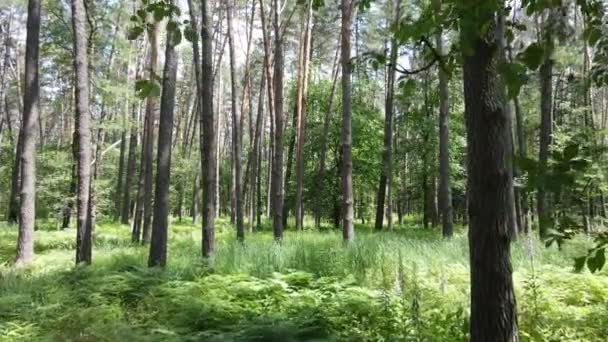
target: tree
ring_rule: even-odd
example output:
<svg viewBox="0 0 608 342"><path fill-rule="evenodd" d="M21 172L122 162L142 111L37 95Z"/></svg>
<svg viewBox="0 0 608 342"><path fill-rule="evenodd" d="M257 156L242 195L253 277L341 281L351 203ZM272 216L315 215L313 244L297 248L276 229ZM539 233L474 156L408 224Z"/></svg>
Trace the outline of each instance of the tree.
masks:
<svg viewBox="0 0 608 342"><path fill-rule="evenodd" d="M34 238L36 186L36 139L38 130L39 102L39 47L41 4L40 0L29 0L28 9L25 66L25 88L23 103L22 137L22 147L20 151L21 167L20 197L19 230L17 246L17 253L15 263L19 265L27 265L32 261L34 254Z"/></svg>
<svg viewBox="0 0 608 342"><path fill-rule="evenodd" d="M273 232L275 240L281 240L283 233L283 129L283 120L284 116L283 109L283 75L284 71L283 50L283 39L281 29L281 4L280 0L273 0L273 9L274 47L274 74L273 78L274 82L273 86L274 96L274 150L272 170L271 190L271 194L273 198Z"/></svg>
<svg viewBox="0 0 608 342"><path fill-rule="evenodd" d="M541 120L540 131L539 158L539 175L541 178L537 191L537 210L539 226L539 236L544 239L547 235L549 223L551 219L550 209L546 191L542 180L546 173L553 133L553 54L554 46L553 29L557 21L556 16L558 12L554 9L550 9L542 30L542 36L544 51L544 58L539 70L540 94L541 98L540 105Z"/></svg>
<svg viewBox="0 0 608 342"><path fill-rule="evenodd" d="M216 167L217 161L216 146L218 133L216 129L213 107L213 102L212 37L210 28L211 24L208 8L208 0L203 0L201 7L202 14L201 20L202 56L201 99L202 97L201 126L200 131L203 136L201 138L202 145L201 152L203 188L202 237L202 256L209 257L213 255L214 249L215 229L214 222L216 211L215 207L216 203Z"/></svg>
<svg viewBox="0 0 608 342"><path fill-rule="evenodd" d="M237 239L241 241L244 240L243 206L242 171L242 144L241 117L236 105L237 94L236 73L236 62L232 21L233 2L226 5L228 38L229 42L230 58L231 92L232 141L233 152L232 153L234 173L234 190L233 195L235 198L235 212Z"/></svg>
<svg viewBox="0 0 608 342"><path fill-rule="evenodd" d="M342 80L342 117L341 140L342 162L341 168L342 198L342 209L341 207L343 240L348 243L354 239L354 217L353 194L352 161L352 106L351 101L352 83L351 76L352 72L351 47L352 18L355 4L352 0L342 0L341 5L342 9L341 30L341 35L342 39L341 46Z"/></svg>
<svg viewBox="0 0 608 342"><path fill-rule="evenodd" d="M453 214L451 188L450 171L449 136L450 111L449 102L448 75L442 66L438 67L439 89L439 98L440 102L439 107L439 185L438 200L441 214L442 224L442 233L444 238L451 238L453 234ZM439 54L443 54L443 39L441 29L436 36L436 49ZM434 0L435 6L438 13L441 11L441 2Z"/></svg>
<svg viewBox="0 0 608 342"><path fill-rule="evenodd" d="M397 61L399 45L396 38L394 36L391 41L390 58L390 62L388 67L388 71L385 104L384 144L382 155L382 167L377 195L377 203L375 225L375 230L381 230L383 225L383 220L385 212L385 205L387 185L392 177L392 156L393 134L394 91L396 65ZM394 11L395 15L393 24L398 26L400 19L400 14L401 0L394 0ZM390 231L392 224L391 216L392 214L390 189L389 192L388 200L389 206L389 210L387 210L387 217Z"/></svg>
<svg viewBox="0 0 608 342"><path fill-rule="evenodd" d="M175 103L175 91L177 68L177 57L175 49L177 33L181 35L175 22L170 21L167 27L167 41L165 55L165 64L163 74L163 81L161 101L158 140L156 181L155 190L154 211L148 263L149 267L158 266L164 267L166 263L169 207L169 187L172 143L173 121L173 115Z"/></svg>
<svg viewBox="0 0 608 342"><path fill-rule="evenodd" d="M306 120L307 96L311 42L312 18L313 7L312 0L306 1L305 9L306 13L305 20L304 29L301 35L300 45L301 45L300 53L299 72L297 96L297 128L296 167L296 199L295 204L296 230L303 230L303 218L304 214L303 199L304 165L305 124Z"/></svg>
<svg viewBox="0 0 608 342"><path fill-rule="evenodd" d="M463 77L465 101L465 116L467 135L468 187L469 201L469 241L471 276L471 308L470 341L518 341L517 313L513 286L510 247L513 235L510 225L510 212L508 208L512 178L509 122L498 74L498 63L501 58L500 41L504 32L503 24L498 18L503 5L502 1L493 1L486 6L474 10L468 5L461 5L460 12L461 45L471 48L471 53L464 53Z"/></svg>
<svg viewBox="0 0 608 342"><path fill-rule="evenodd" d="M86 27L87 21L87 15L84 0L72 0L72 23L74 35L73 47L74 53L75 91L76 131L78 142L78 160L77 217L76 264L84 263L91 264L92 234L92 228L90 204L91 178L91 120L89 110L89 103L88 46L88 36Z"/></svg>

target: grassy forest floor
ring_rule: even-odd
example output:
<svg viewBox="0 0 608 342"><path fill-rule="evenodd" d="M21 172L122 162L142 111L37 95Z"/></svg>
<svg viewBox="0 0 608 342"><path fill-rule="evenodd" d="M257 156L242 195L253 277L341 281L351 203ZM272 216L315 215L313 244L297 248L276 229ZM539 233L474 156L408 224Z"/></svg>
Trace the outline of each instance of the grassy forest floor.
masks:
<svg viewBox="0 0 608 342"><path fill-rule="evenodd" d="M270 231L247 235L244 246L238 243L228 222L219 219L215 260L210 265L203 264L200 257L200 228L191 224L174 222L171 228L168 264L166 271L146 268L147 247L131 245L129 227L106 223L97 226L92 267L73 268L75 230L57 231L53 222L36 233L36 260L30 269L14 271L9 264L15 253L16 229L0 223L0 294L0 341L399 341L466 341L469 282L467 238L463 230L451 241L443 241L438 230L424 230L413 224L398 227L394 233L373 233L366 227L358 227L356 240L351 246L343 246L338 231L287 232L281 246L274 244ZM588 241L581 238L571 242L560 251L554 248L545 249L537 239L523 238L513 245L513 259L521 336L523 341L605 341L608 336L608 270L599 274L573 273L572 258L583 251Z"/></svg>

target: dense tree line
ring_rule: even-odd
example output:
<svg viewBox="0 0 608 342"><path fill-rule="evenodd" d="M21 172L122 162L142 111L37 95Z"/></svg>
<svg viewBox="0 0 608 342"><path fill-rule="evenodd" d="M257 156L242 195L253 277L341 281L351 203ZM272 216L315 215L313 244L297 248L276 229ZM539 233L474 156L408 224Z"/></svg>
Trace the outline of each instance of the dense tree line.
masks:
<svg viewBox="0 0 608 342"><path fill-rule="evenodd" d="M606 175L602 163L607 155L604 132L608 124L605 5L603 1L456 1L392 0L290 1L270 0L188 1L187 5L168 0L128 2L73 0L69 2L29 0L26 12L19 2L0 7L3 54L0 67L0 181L7 222L19 224L16 265L27 265L33 261L36 220L56 219L59 229L69 229L71 216L76 216L76 264L91 263L96 220L114 220L130 226L133 243L149 244L149 266L166 266L170 219L200 218L202 258L211 263L215 248L215 217L230 215L237 240L246 243L248 233L269 228L280 245L284 229L339 227L346 245L355 239L355 222L373 223L377 232L399 229L407 218L428 229L440 225L443 238L450 239L461 226L468 226L471 273L471 341L518 341L518 331L510 251L512 241L533 231L548 242L561 244L578 232L594 235L597 245L575 261L578 268L601 269L608 237L604 229Z"/></svg>

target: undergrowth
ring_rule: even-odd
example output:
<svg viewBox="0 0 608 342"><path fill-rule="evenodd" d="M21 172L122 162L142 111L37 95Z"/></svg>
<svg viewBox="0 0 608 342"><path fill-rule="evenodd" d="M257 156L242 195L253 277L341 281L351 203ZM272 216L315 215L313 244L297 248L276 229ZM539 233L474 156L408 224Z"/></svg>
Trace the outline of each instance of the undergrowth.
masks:
<svg viewBox="0 0 608 342"><path fill-rule="evenodd" d="M13 270L10 261L14 254L17 229L0 224L0 311L0 341L374 341L467 341L469 284L468 249L465 234L460 233L452 241L442 241L438 232L407 225L391 233L372 233L358 226L356 241L347 247L343 245L339 234L329 229L323 231L287 232L282 244L275 243L270 232L262 231L247 235L244 245L236 241L227 221L219 220L217 253L213 260L203 263L200 257L200 228L190 224L174 222L171 228L168 267L164 271L146 268L147 247L131 245L128 227L105 223L97 227L92 267L73 267L75 230L56 231L51 224L36 232L36 260L29 269ZM608 335L608 274L573 273L571 258L585 248L587 241L582 237L561 250L546 249L535 239L523 237L513 245L514 279L517 293L521 339L525 341L604 341Z"/></svg>

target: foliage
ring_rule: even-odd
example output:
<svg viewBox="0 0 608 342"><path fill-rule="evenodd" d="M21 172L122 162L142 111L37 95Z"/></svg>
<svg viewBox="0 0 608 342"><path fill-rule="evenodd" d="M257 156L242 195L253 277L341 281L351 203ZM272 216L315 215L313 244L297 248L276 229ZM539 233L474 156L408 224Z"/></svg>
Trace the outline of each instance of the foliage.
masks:
<svg viewBox="0 0 608 342"><path fill-rule="evenodd" d="M205 265L193 257L199 250L196 241L198 227L174 223L171 230L169 251L172 260L165 271L145 267L146 248L131 245L127 227L107 224L98 227L95 243L96 264L72 269L73 231L39 231L36 243L37 258L31 269L17 270L6 267L0 268L0 307L9 309L0 311L0 340L83 340L184 341L204 339L214 341L307 341L330 340L393 341L467 341L468 263L466 237L461 233L452 241L441 241L437 232L425 231L410 224L391 234L372 234L359 227L358 239L348 248L341 247L339 234L314 232L290 233L281 246L274 244L271 234L259 233L249 235L244 245L236 242L227 222L220 220L218 253L212 265ZM538 241L525 239L514 246L513 255L523 341L568 340L600 341L605 334L606 304L608 300L608 274L577 274L564 269L570 255L578 251L567 249L561 253L554 249L545 250ZM0 258L7 260L13 256L16 231L2 226L0 233ZM589 245L588 241L578 240L582 249ZM529 259L534 254L534 270Z"/></svg>

